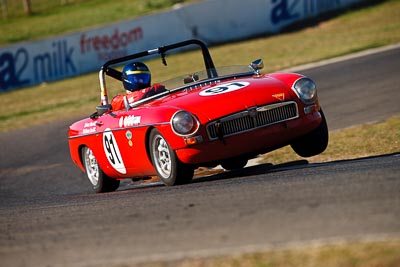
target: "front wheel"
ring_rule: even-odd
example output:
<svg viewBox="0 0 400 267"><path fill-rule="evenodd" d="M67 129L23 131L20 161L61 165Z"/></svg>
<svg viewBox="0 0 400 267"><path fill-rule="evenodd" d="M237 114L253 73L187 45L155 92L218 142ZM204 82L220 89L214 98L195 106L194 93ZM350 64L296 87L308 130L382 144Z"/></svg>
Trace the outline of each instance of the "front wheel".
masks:
<svg viewBox="0 0 400 267"><path fill-rule="evenodd" d="M152 162L154 166L159 177L164 184L171 186L173 185L189 183L192 179L194 174L194 168L188 165L181 163L177 157L175 153L167 142L161 134L157 129L153 129L150 134L149 142L150 154Z"/></svg>
<svg viewBox="0 0 400 267"><path fill-rule="evenodd" d="M120 185L120 181L109 177L102 171L91 149L85 146L82 150L82 157L87 177L92 185L93 188L96 193L111 192L115 191Z"/></svg>
<svg viewBox="0 0 400 267"><path fill-rule="evenodd" d="M329 135L328 130L326 119L322 110L320 111L322 118L320 125L316 129L302 137L297 140L291 144L292 149L301 157L309 157L317 155L323 152L326 148L328 144Z"/></svg>

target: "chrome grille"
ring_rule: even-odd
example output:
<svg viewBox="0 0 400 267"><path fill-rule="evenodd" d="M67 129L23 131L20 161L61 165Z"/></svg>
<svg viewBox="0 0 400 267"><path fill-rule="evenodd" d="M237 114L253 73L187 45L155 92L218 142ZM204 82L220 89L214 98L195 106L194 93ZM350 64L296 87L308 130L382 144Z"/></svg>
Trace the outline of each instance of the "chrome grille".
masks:
<svg viewBox="0 0 400 267"><path fill-rule="evenodd" d="M293 119L298 118L298 110L296 102L290 101L292 102L288 102L273 104L251 109L225 117L207 124L207 131L210 139L212 140L232 135L249 131L258 128Z"/></svg>

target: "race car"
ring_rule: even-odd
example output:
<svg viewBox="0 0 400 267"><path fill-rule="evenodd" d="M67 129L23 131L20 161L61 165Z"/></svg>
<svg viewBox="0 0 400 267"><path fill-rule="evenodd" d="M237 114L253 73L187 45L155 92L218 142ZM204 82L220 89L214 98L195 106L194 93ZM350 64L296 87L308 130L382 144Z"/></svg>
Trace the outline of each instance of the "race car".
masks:
<svg viewBox="0 0 400 267"><path fill-rule="evenodd" d="M245 167L249 159L282 147L290 145L297 154L303 157L309 157L322 153L328 145L328 129L326 120L318 100L316 84L308 77L295 73L276 73L262 74L263 60L259 59L242 66L215 67L208 48L203 41L192 39L140 52L106 62L99 71L101 104L91 116L70 125L68 138L71 157L74 163L85 173L96 193L116 191L122 179L139 179L157 176L167 186L190 183L197 168L221 166L228 171ZM132 61L142 61L160 56L161 62L167 65L166 54L181 53L194 49L199 50L204 65L203 69L161 82L167 90L133 103L125 102L125 108L121 110L113 110L107 95L106 77L122 81L122 72L117 68L124 63Z"/></svg>

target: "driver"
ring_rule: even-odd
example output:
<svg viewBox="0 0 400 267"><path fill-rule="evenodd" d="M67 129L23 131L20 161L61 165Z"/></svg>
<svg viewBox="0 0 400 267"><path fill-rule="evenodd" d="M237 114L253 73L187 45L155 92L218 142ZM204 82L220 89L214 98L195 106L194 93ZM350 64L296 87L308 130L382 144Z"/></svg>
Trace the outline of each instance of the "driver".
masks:
<svg viewBox="0 0 400 267"><path fill-rule="evenodd" d="M125 96L129 104L154 95L166 91L165 87L160 84L155 84L152 86L150 86L151 82L151 74L149 69L144 63L140 62L134 62L126 64L122 71L122 79L123 85L126 90L126 96L119 94L114 97L111 102L112 110L120 110L125 108L124 98Z"/></svg>

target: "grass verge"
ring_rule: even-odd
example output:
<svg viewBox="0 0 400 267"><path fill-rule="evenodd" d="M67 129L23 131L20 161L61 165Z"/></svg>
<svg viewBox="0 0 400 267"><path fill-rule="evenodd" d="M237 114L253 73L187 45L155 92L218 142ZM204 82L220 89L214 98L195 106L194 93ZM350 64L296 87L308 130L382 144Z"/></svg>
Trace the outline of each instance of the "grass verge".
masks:
<svg viewBox="0 0 400 267"><path fill-rule="evenodd" d="M63 0L64 4L59 0L41 0L31 1L31 5L33 14L28 16L23 13L23 0L15 1L16 0L7 2L9 17L0 19L0 45L6 45L18 42L30 40L34 40L76 31L97 26L105 25L119 21L146 15L168 8L178 3L193 2L193 0L121 0L115 1L93 0Z"/></svg>
<svg viewBox="0 0 400 267"><path fill-rule="evenodd" d="M329 139L329 144L326 150L321 154L308 159L309 162L324 162L365 157L370 156L387 154L400 152L400 116L395 116L382 122L361 125L337 131L330 132ZM291 161L302 160L291 148L290 145L281 149L265 154L260 158L260 162L267 163L278 164Z"/></svg>
<svg viewBox="0 0 400 267"><path fill-rule="evenodd" d="M223 267L296 267L300 266L315 267L338 267L400 267L400 240L393 240L391 241L361 242L354 242L345 244L313 246L290 249L280 249L263 252L242 254L238 256L225 256L182 260L174 262L163 262L147 264L142 264L139 266L148 267Z"/></svg>

